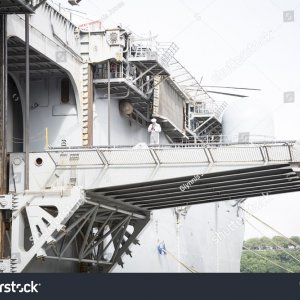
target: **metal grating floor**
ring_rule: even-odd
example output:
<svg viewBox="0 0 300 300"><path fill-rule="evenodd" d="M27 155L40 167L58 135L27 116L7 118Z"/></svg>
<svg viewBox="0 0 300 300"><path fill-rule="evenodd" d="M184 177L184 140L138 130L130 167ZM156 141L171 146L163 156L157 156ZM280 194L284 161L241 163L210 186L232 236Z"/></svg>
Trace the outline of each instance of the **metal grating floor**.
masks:
<svg viewBox="0 0 300 300"><path fill-rule="evenodd" d="M90 190L86 190L86 196L95 199L103 199L121 204L148 210L153 210L188 205L200 204L204 203L222 201L270 195L300 191L300 179L290 166L289 164L275 164L256 167L206 174L205 175L197 174L193 177L181 177L134 184L123 185Z"/></svg>

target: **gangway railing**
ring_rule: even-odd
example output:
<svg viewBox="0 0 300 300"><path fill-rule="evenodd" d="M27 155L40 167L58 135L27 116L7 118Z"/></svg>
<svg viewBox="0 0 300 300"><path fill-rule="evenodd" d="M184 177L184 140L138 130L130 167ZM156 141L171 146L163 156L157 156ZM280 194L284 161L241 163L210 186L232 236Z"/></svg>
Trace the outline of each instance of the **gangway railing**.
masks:
<svg viewBox="0 0 300 300"><path fill-rule="evenodd" d="M122 166L155 165L215 164L228 164L275 163L281 162L283 163L300 162L300 152L299 145L294 142L288 141L283 142L251 143L236 143L226 144L220 143L203 145L189 144L162 145L150 147L137 148L129 146L91 147L49 148L47 151L54 163L56 167L85 167Z"/></svg>

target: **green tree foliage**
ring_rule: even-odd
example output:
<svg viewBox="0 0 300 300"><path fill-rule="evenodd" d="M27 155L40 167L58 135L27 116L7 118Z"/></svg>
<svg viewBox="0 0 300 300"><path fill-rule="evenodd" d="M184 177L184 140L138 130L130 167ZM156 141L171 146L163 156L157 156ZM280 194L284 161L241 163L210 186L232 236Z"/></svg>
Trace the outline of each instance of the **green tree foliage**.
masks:
<svg viewBox="0 0 300 300"><path fill-rule="evenodd" d="M288 240L283 237L279 236L274 236L272 239L272 241L278 245L279 246L285 248L287 248L290 243Z"/></svg>
<svg viewBox="0 0 300 300"><path fill-rule="evenodd" d="M276 236L271 239L266 237L258 238L252 238L244 242L245 247L242 253L241 262L241 266L240 271L243 273L285 273L289 271L297 273L300 273L300 248L288 249L291 244L288 240L280 236ZM295 236L290 239L300 245L300 237ZM281 247L285 249L283 250L275 246L274 243ZM296 259L292 258L293 255ZM245 249L247 248L250 250Z"/></svg>
<svg viewBox="0 0 300 300"><path fill-rule="evenodd" d="M251 238L244 242L244 246L251 249L259 249L257 248L261 245L260 242L260 238Z"/></svg>
<svg viewBox="0 0 300 300"><path fill-rule="evenodd" d="M299 245L300 248L300 237L296 236L293 236L289 238L296 243L298 245Z"/></svg>
<svg viewBox="0 0 300 300"><path fill-rule="evenodd" d="M272 243L270 238L266 237L262 237L261 239L260 237L260 242L262 250L263 249L269 249L270 246L271 248L274 244Z"/></svg>

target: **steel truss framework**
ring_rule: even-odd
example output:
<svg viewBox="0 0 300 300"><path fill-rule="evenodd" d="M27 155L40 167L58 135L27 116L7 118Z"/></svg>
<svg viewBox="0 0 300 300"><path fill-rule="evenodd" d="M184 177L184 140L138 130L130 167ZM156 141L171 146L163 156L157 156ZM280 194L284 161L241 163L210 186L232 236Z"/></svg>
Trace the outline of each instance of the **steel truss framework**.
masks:
<svg viewBox="0 0 300 300"><path fill-rule="evenodd" d="M23 196L5 196L6 206L1 205L2 209L12 209L11 250L10 268L2 271L9 272L22 272L34 257L38 259L48 260L70 261L78 264L78 269L83 264L88 265L89 271L109 272L117 264L124 265L121 258L123 254L132 255L128 247L132 244L138 244L137 237L146 225L150 219L150 211L115 200L110 200L92 193L86 193L77 186L68 191L48 191L33 193L28 192ZM0 261L0 265L5 265L5 261Z"/></svg>
<svg viewBox="0 0 300 300"><path fill-rule="evenodd" d="M107 69L107 62L95 65L94 79L93 81L97 89L101 92L103 98L107 98L107 86L109 80L110 82L110 91L112 99L130 99L131 102L135 110L147 121L149 121L149 111L151 103L151 98L155 87L168 77L169 75L166 64L164 60L162 61L160 56L155 51L155 55L151 56L150 57L148 52L142 54L137 57L134 57L130 54L127 60L122 62L112 61L110 63L110 73ZM161 76L159 82L155 83L155 76Z"/></svg>
<svg viewBox="0 0 300 300"><path fill-rule="evenodd" d="M123 60L111 60L110 72L108 72L107 61L95 65L94 80L95 87L101 92L103 98L107 98L108 81L110 85L111 98L116 99L129 99L133 106L135 111L132 116L132 120L144 125L136 116L139 112L145 122L149 122L151 114L155 117L164 122L163 129L171 142L201 142L203 135L213 135L217 136L221 135L221 117L227 106L226 102L219 102L214 100L201 85L201 84L174 56L178 50L177 44L171 43L161 43L156 41L154 37L146 38L138 38L135 36L128 38L128 51L125 55ZM159 115L155 110L155 106L156 98L159 97L158 89L160 85L165 79L187 103L187 111L184 120L184 128L178 129L170 120Z"/></svg>
<svg viewBox="0 0 300 300"><path fill-rule="evenodd" d="M152 210L217 201L222 201L296 191L300 191L300 181L298 176L300 156L298 144L284 142L265 145L217 145L208 147L188 147L162 146L157 149L107 148L101 149L77 148L69 149L53 149L48 152L57 169L88 167L95 167L98 158L99 167L135 165L147 164L172 165L177 163L183 166L191 163L195 164L195 158L201 163L218 164L218 162L238 163L247 162L256 164L252 167L219 172L209 172L196 178L188 176L103 188L86 189L76 186L51 188L37 191L25 191L14 196L10 195L0 197L0 209L12 212L11 241L11 258L0 262L0 270L7 272L22 272L34 258L72 262L79 267L87 267L91 271L109 272L117 264L123 265L122 254L131 255L129 245L138 243L137 238L150 219L150 214ZM181 192L180 186L184 187L192 180L193 184ZM181 160L187 156L191 161ZM127 161L128 157L135 160ZM188 155L182 157L179 153Z"/></svg>
<svg viewBox="0 0 300 300"><path fill-rule="evenodd" d="M132 244L138 244L137 236L141 232L148 222L150 217L149 212L142 210L138 213L127 210L119 209L120 205L104 204L100 197L92 197L93 201L86 201L74 214L68 223L65 230L57 235L54 242L46 248L47 255L45 259L52 259L64 261L72 261L80 263L85 263L90 266L88 271L92 271L109 272L114 265L118 264L123 267L123 263L121 258L123 254L132 255L128 247ZM73 256L67 255L68 249L75 250Z"/></svg>

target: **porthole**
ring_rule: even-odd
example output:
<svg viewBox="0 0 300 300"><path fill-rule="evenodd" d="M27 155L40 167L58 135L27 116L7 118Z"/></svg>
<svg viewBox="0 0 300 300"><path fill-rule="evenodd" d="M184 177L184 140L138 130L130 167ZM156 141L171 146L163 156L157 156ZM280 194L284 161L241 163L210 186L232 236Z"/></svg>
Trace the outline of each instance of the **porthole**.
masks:
<svg viewBox="0 0 300 300"><path fill-rule="evenodd" d="M40 158L36 158L35 164L37 165L35 166L42 166L43 162L43 159L39 157Z"/></svg>

